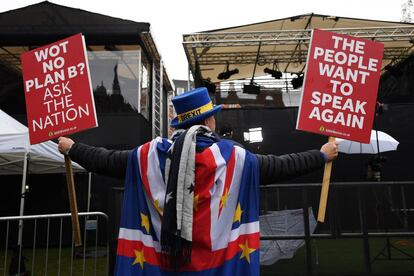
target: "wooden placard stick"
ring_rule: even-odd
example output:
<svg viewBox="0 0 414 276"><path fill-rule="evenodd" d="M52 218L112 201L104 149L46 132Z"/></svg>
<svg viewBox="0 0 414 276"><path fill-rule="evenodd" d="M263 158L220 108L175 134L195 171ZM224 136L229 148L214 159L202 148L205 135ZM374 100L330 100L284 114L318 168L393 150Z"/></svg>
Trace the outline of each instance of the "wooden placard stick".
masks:
<svg viewBox="0 0 414 276"><path fill-rule="evenodd" d="M74 183L74 179L72 167L71 160L69 156L65 154L65 159L66 177L68 190L68 194L70 206L71 213L72 227L75 244L75 246L80 246L82 245L80 229L78 213L76 195Z"/></svg>
<svg viewBox="0 0 414 276"><path fill-rule="evenodd" d="M331 175L332 163L332 161L330 161L325 164L323 179L321 193L319 205L318 216L317 221L323 223L325 220L325 215L328 196L330 179ZM328 142L333 142L335 141L335 137L330 137L328 138Z"/></svg>

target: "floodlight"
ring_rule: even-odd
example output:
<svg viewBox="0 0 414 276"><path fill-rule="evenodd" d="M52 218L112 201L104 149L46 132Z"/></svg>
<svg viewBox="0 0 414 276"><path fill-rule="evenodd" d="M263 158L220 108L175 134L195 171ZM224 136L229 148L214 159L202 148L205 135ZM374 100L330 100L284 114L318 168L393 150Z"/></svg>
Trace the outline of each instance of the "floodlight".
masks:
<svg viewBox="0 0 414 276"><path fill-rule="evenodd" d="M250 94L260 94L260 86L253 83L249 83L251 84L245 84L243 87L243 93Z"/></svg>
<svg viewBox="0 0 414 276"><path fill-rule="evenodd" d="M264 73L270 74L273 78L278 79L280 79L282 76L282 72L278 70L271 69L266 67L265 69L264 67Z"/></svg>
<svg viewBox="0 0 414 276"><path fill-rule="evenodd" d="M244 141L248 141L250 143L258 143L263 141L262 130L261 126L257 128L250 128L248 132L244 132L243 134L244 138Z"/></svg>
<svg viewBox="0 0 414 276"><path fill-rule="evenodd" d="M294 77L291 81L291 83L293 87L293 89L297 89L301 87L303 84L304 79L304 75L302 74L301 74L295 78Z"/></svg>
<svg viewBox="0 0 414 276"><path fill-rule="evenodd" d="M239 72L239 70L237 68L232 70L229 70L229 64L227 61L227 66L225 71L218 74L217 78L220 80L224 80L229 79L232 75L240 73Z"/></svg>

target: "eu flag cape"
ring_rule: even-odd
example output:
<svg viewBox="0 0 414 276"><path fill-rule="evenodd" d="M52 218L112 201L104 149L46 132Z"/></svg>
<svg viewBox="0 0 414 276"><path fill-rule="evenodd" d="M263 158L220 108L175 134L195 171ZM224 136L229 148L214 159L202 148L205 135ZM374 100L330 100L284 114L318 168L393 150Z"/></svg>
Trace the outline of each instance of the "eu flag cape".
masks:
<svg viewBox="0 0 414 276"><path fill-rule="evenodd" d="M223 140L209 143L203 151L196 154L193 217L193 235L191 259L191 263L179 268L178 272L164 271L161 267L161 254L160 237L163 208L166 197L166 186L164 178L164 172L167 152L171 145L171 141L159 137L133 150L129 156L118 242L115 275L259 275L259 175L257 158L252 154L228 140Z"/></svg>

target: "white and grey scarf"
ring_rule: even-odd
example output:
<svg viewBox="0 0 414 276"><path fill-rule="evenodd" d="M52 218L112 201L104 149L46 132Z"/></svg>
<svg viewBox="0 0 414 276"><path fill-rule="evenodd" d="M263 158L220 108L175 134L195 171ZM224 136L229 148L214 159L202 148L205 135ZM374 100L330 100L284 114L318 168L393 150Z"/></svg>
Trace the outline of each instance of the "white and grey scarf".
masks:
<svg viewBox="0 0 414 276"><path fill-rule="evenodd" d="M166 195L161 230L161 243L164 266L168 269L176 270L180 266L191 262L191 252L193 217L193 203L195 179L195 161L197 141L197 136L203 136L217 142L215 134L206 126L196 125L186 130L177 130L173 135L174 142L169 150L165 168L165 184L167 182Z"/></svg>

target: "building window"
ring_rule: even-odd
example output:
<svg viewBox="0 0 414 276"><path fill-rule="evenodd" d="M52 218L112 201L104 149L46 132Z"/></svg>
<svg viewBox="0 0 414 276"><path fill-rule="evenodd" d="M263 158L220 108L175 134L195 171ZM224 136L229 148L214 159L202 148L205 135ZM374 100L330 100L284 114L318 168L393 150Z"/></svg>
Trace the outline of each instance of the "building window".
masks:
<svg viewBox="0 0 414 276"><path fill-rule="evenodd" d="M88 51L88 58L90 73L96 108L98 113L123 113L138 112L138 87L139 57L139 50L120 50L114 47L110 50L96 50Z"/></svg>
<svg viewBox="0 0 414 276"><path fill-rule="evenodd" d="M179 87L178 86L176 90L177 94L178 95L183 94L185 90L183 89L185 88Z"/></svg>
<svg viewBox="0 0 414 276"><path fill-rule="evenodd" d="M150 74L149 72L150 68L150 64L146 62L143 60L141 64L141 68L140 72L141 76L141 88L140 107L141 113L145 118L149 119L149 103L150 103L149 99L150 93L149 94L150 86Z"/></svg>

